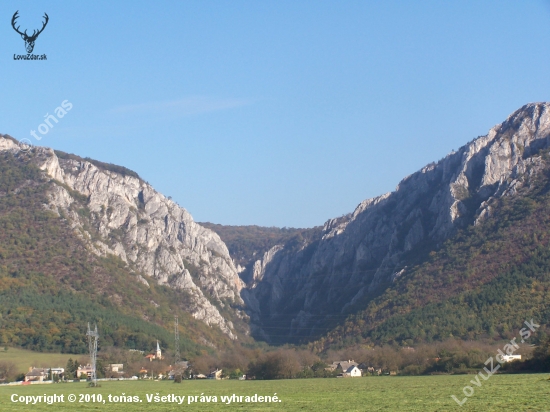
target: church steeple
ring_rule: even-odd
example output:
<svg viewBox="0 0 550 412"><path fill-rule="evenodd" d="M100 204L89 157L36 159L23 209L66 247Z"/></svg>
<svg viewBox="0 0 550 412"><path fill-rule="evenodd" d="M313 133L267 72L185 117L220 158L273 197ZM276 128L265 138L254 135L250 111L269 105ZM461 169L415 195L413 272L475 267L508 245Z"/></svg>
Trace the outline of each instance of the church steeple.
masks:
<svg viewBox="0 0 550 412"><path fill-rule="evenodd" d="M162 359L161 349L160 348L158 340L157 341L157 345L156 352L155 357L156 355L156 359Z"/></svg>

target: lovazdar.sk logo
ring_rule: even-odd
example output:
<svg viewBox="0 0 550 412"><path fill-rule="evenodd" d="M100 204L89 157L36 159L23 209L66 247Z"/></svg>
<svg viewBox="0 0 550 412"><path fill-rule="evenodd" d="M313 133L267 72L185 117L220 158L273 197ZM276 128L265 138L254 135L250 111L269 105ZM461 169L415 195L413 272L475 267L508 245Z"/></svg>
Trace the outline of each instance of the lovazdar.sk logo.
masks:
<svg viewBox="0 0 550 412"><path fill-rule="evenodd" d="M16 27L17 22L16 21L19 16L17 10L12 17L11 24L13 28L21 37L24 40L27 53L26 55L18 55L14 54L14 60L47 60L47 56L45 54L39 55L32 54L35 46L35 41L45 28L49 20L49 16L45 12L43 17L45 20L41 28L37 30L35 29L31 35L28 34L26 29L23 33L20 29L20 25Z"/></svg>

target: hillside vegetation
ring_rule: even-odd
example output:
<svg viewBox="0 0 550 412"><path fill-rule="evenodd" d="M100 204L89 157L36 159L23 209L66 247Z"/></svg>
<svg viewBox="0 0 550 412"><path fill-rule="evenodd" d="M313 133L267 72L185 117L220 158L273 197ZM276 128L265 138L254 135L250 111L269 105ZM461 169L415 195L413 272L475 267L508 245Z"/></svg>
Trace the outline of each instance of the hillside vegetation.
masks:
<svg viewBox="0 0 550 412"><path fill-rule="evenodd" d="M202 353L205 343L223 345L228 341L221 333L195 320L185 311L187 294L150 282L149 288L137 281L136 276L122 260L112 255L101 257L89 252L83 242L63 217L46 210L48 187L58 182L45 178L40 170L32 164L32 152L14 157L10 152L1 152L0 157L0 346L7 345L42 351L83 353L87 350L85 336L87 322L97 322L101 334L100 345L152 350L158 339L163 348L173 347L173 315L178 314L181 327L180 347L184 355ZM89 216L86 197L73 192L76 202L70 206L83 217Z"/></svg>
<svg viewBox="0 0 550 412"><path fill-rule="evenodd" d="M237 264L245 267L256 260L262 258L263 254L276 245L286 244L292 240L310 236L317 229L303 229L291 228L263 227L254 225L244 226L233 226L202 222L201 225L210 229L217 233L227 246L230 254Z"/></svg>
<svg viewBox="0 0 550 412"><path fill-rule="evenodd" d="M533 319L543 327L533 338L533 344L545 337L544 326L550 319L550 171L547 169L534 177L516 196L502 198L492 202L492 217L477 226L470 226L445 242L439 250L421 252L411 260L419 263L409 268L386 291L321 339L311 345L318 350L347 346L359 343L413 345L422 342L440 341L453 337L466 340L496 340L517 337L526 320ZM550 157L546 152L543 157L547 163Z"/></svg>

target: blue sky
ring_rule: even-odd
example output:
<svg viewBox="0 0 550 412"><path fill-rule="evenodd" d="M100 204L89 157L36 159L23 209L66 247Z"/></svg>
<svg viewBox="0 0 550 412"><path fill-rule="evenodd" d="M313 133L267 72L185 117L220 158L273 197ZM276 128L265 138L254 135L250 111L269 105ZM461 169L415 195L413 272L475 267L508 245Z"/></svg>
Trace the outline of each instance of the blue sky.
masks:
<svg viewBox="0 0 550 412"><path fill-rule="evenodd" d="M196 220L235 225L254 224L269 226L310 227L352 211L360 201L393 190L401 179L487 131L525 103L550 100L550 2L541 0L509 1L236 1L79 2L43 1L3 1L0 5L0 91L0 131L20 139L29 137L33 143L129 167L188 210ZM36 41L34 54L47 54L47 61L13 61L13 54L25 54L24 43L10 25L11 16L18 9L21 29L39 28L45 11L51 20ZM66 99L74 106L38 143L29 134Z"/></svg>

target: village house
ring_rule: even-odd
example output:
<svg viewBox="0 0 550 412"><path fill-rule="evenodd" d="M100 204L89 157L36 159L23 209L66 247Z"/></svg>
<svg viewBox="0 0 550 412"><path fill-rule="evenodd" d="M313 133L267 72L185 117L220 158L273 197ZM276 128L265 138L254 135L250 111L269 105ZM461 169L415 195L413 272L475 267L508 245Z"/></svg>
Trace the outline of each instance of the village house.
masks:
<svg viewBox="0 0 550 412"><path fill-rule="evenodd" d="M107 369L110 372L117 372L122 373L123 371L123 364L108 364Z"/></svg>
<svg viewBox="0 0 550 412"><path fill-rule="evenodd" d="M337 377L361 377L362 375L361 371L357 366L353 365L352 365L344 372L338 375Z"/></svg>
<svg viewBox="0 0 550 412"><path fill-rule="evenodd" d="M50 368L50 372L52 375L53 376L59 376L63 375L64 371L64 368L58 367L56 368Z"/></svg>
<svg viewBox="0 0 550 412"><path fill-rule="evenodd" d="M346 361L337 361L332 363L329 367L325 368L325 370L332 371L337 371L341 373L345 373L351 366L355 366L358 367L358 363L353 361L354 360L350 360Z"/></svg>
<svg viewBox="0 0 550 412"><path fill-rule="evenodd" d="M84 365L86 366L79 365L76 372L76 377L80 379L82 377L88 378L91 377L93 370L91 365L90 364Z"/></svg>
<svg viewBox="0 0 550 412"><path fill-rule="evenodd" d="M50 378L50 373L52 378L55 376L61 376L64 372L64 368L56 367L58 368L40 368L30 367L28 372L25 376L25 382L34 381L38 382L42 382Z"/></svg>
<svg viewBox="0 0 550 412"><path fill-rule="evenodd" d="M42 382L48 378L48 369L46 368L38 368L30 367L28 372L25 376L25 382L34 381L38 382Z"/></svg>
<svg viewBox="0 0 550 412"><path fill-rule="evenodd" d="M105 367L106 377L117 378L123 376L124 374L123 368L123 364L109 364Z"/></svg>

